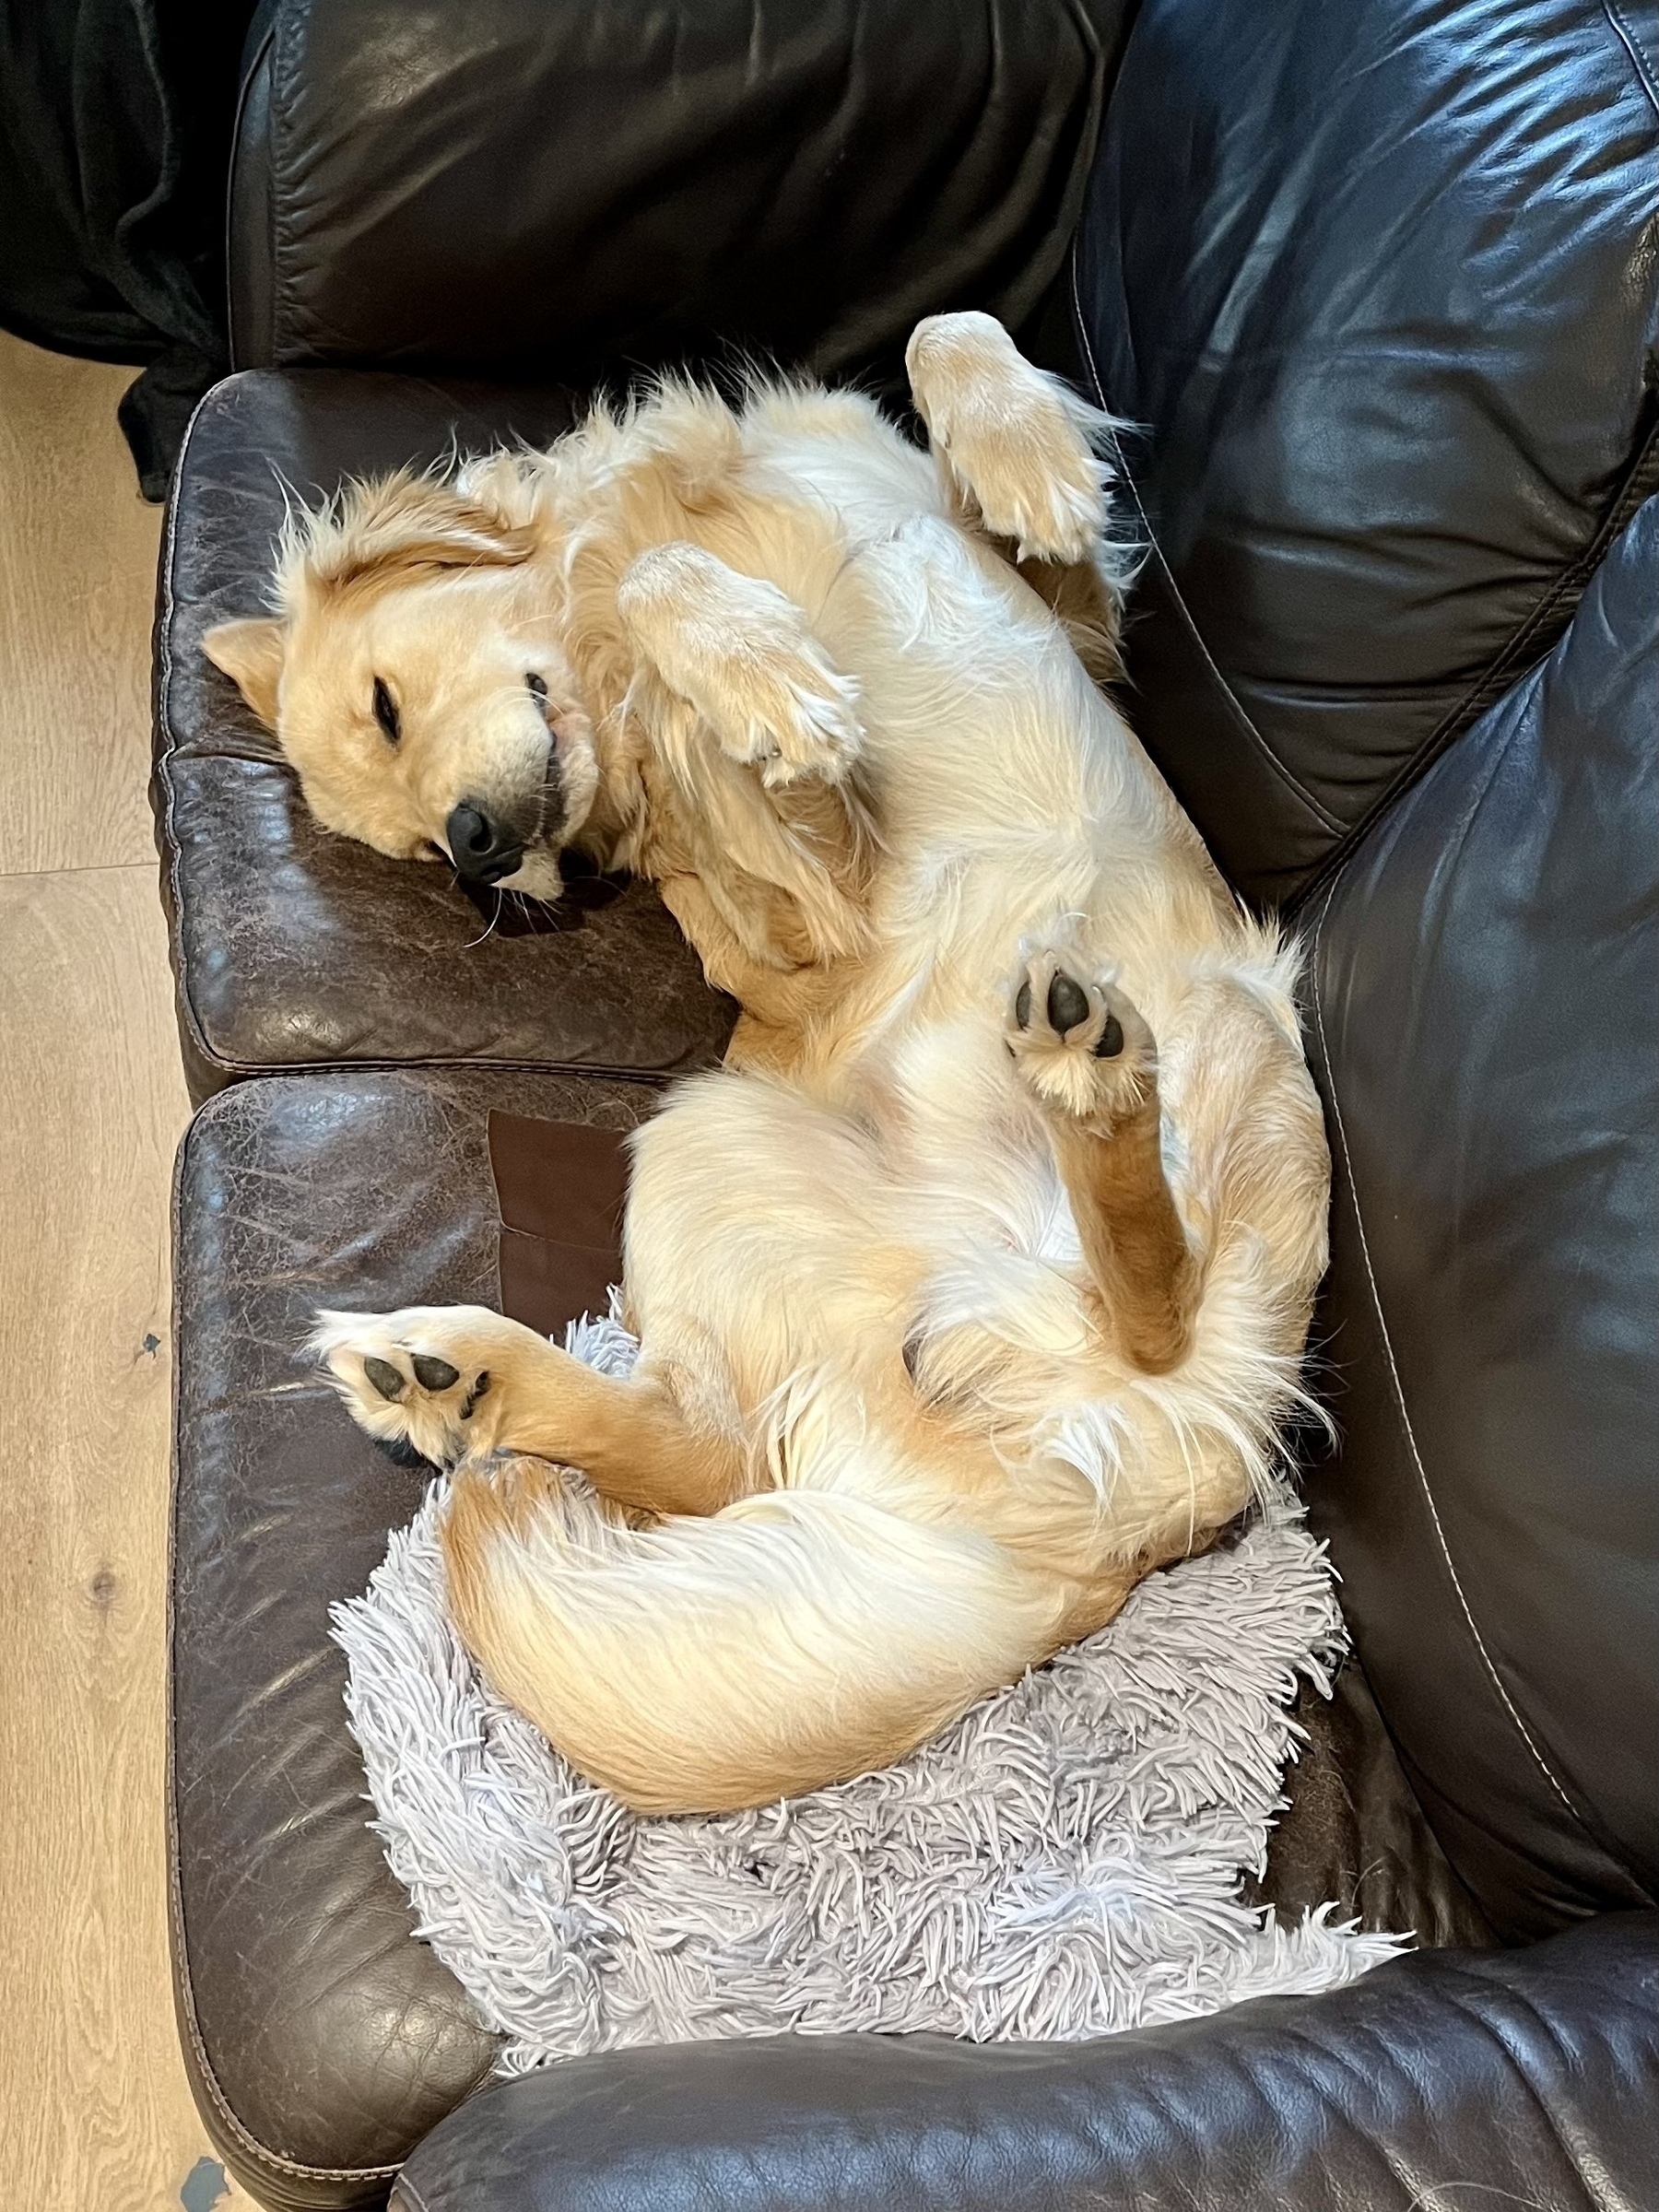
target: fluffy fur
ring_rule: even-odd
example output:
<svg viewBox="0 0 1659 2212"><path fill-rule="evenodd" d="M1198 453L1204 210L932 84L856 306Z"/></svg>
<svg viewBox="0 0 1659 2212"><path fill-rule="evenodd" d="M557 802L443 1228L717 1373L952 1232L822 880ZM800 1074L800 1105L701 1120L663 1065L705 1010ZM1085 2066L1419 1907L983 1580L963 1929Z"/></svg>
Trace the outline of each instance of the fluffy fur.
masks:
<svg viewBox="0 0 1659 2212"><path fill-rule="evenodd" d="M649 1811L741 1807L885 1764L1049 1653L1105 1623L1148 1569L1203 1546L1261 1482L1295 1382L1326 1233L1327 1156L1292 1012L1293 954L1240 910L1086 660L1103 664L1121 563L1108 549L1099 418L1023 360L988 317L924 323L909 363L932 454L913 451L862 397L771 384L735 409L709 391L670 384L619 415L601 410L547 453L495 454L455 476L359 487L289 534L271 620L224 627L207 645L276 727L322 820L390 852L439 851L459 804L505 821L523 860L509 884L550 894L563 844L653 877L713 979L743 1006L724 1071L682 1084L637 1139L626 1230L627 1315L642 1346L632 1377L606 1378L483 1308L322 1317L318 1352L362 1424L459 1470L443 1526L451 1605L485 1673L582 1771ZM547 1460L582 1466L608 1507L601 1523L572 1524Z"/></svg>

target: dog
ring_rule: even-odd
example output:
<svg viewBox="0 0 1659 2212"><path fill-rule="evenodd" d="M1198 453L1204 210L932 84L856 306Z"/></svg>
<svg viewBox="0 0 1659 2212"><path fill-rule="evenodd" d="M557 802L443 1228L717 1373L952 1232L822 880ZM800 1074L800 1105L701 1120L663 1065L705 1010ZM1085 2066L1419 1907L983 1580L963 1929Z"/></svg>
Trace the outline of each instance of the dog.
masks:
<svg viewBox="0 0 1659 2212"><path fill-rule="evenodd" d="M1098 676L1110 667L1125 561L1108 534L1105 419L1026 360L990 317L951 313L921 324L906 356L925 453L859 394L758 381L739 404L680 381L590 418L552 447L351 487L284 535L272 616L216 628L206 647L277 736L321 824L400 858L447 859L463 877L552 899L567 849L650 877L739 1018L723 1069L682 1081L633 1141L623 1295L641 1353L629 1380L604 1377L519 1324L480 1307L319 1316L316 1356L367 1431L454 1472L442 1530L453 1617L484 1673L583 1772L644 1812L712 1811L765 1803L893 1761L984 1695L1110 1619L1142 1576L1214 1539L1262 1482L1291 1408L1326 1241L1329 1159L1294 1016L1295 949L1239 906Z"/></svg>

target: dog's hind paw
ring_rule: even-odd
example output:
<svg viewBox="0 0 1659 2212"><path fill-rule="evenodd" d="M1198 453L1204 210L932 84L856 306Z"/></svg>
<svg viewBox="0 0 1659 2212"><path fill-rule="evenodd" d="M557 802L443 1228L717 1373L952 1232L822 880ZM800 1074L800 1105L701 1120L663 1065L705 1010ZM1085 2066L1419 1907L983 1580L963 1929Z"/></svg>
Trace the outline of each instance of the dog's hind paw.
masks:
<svg viewBox="0 0 1659 2212"><path fill-rule="evenodd" d="M512 1362L522 1337L545 1349L535 1333L485 1308L458 1306L406 1309L383 1315L319 1312L308 1351L322 1366L359 1426L398 1456L415 1456L446 1469L472 1453L492 1448L500 1400L490 1403L497 1371Z"/></svg>
<svg viewBox="0 0 1659 2212"><path fill-rule="evenodd" d="M1024 947L1006 994L1005 1035L1018 1073L1044 1106L1104 1133L1157 1095L1157 1051L1152 1032L1136 1006L1117 985L1115 969L1102 970L1085 982L1082 962L1053 947Z"/></svg>

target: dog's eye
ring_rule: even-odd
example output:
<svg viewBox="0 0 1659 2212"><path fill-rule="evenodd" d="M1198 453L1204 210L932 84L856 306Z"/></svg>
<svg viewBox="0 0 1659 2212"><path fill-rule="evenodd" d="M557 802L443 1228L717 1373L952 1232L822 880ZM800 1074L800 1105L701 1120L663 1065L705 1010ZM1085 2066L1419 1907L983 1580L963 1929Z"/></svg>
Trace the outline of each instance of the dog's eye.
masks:
<svg viewBox="0 0 1659 2212"><path fill-rule="evenodd" d="M400 741L401 728L398 710L384 681L377 677L373 683L372 704L374 717L388 742L395 746Z"/></svg>
<svg viewBox="0 0 1659 2212"><path fill-rule="evenodd" d="M534 672L529 672L525 678L527 688L537 700L545 704L547 697L547 687L544 677Z"/></svg>

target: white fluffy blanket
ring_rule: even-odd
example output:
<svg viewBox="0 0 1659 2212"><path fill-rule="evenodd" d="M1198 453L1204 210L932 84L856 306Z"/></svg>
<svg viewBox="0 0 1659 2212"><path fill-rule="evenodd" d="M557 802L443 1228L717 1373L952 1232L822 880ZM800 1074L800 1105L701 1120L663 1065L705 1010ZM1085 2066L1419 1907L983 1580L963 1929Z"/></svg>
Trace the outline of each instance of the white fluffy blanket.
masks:
<svg viewBox="0 0 1659 2212"><path fill-rule="evenodd" d="M413 1899L418 1928L505 2041L502 2071L620 2045L778 2032L930 2030L969 2039L1077 2038L1205 2013L1255 1994L1323 1990L1349 1981L1402 1947L1317 1916L1287 1927L1238 1901L1241 1873L1260 1870L1297 1731L1286 1709L1302 1675L1322 1687L1344 1643L1329 1569L1287 1494L1230 1546L1148 1578L1111 1626L978 1707L899 1766L759 1810L716 1817L639 1818L575 1774L535 1730L482 1683L447 1619L435 1522L444 1486L436 1483L361 1597L334 1609L348 1664L347 1706L389 1865ZM570 1348L606 1371L627 1371L635 1347L614 1322L585 1322L571 1331Z"/></svg>

